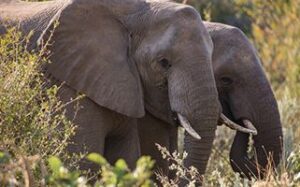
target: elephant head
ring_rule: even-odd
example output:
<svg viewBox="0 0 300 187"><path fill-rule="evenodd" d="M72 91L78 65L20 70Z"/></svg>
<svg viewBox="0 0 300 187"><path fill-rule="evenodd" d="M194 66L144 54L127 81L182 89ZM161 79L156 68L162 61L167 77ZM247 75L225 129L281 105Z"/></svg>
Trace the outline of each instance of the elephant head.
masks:
<svg viewBox="0 0 300 187"><path fill-rule="evenodd" d="M223 113L230 119L225 119L232 124L238 124L242 127L247 127L252 129L255 152L255 156L250 159L247 154L249 139L249 134L241 132L236 133L230 153L230 161L234 171L239 172L248 177L263 177L268 164L268 159L270 159L274 167L279 163L282 151L282 127L276 101L269 83L266 77L256 51L247 38L238 28L216 23L210 23L206 22L205 25L214 43L213 60L213 65L215 78L219 95L219 99L222 105ZM222 119L220 122L225 122Z"/></svg>
<svg viewBox="0 0 300 187"><path fill-rule="evenodd" d="M22 23L23 28L37 29L39 43L52 34L52 42L50 48L52 52L51 59L52 63L48 64L46 68L48 73L85 95L99 105L133 118L143 117L146 109L155 116L174 125L174 115L192 137L186 139L191 143L186 147L189 154L187 164L197 166L203 174L209 156L220 110L211 62L212 48L212 42L198 12L192 7L165 1L121 0L63 0L39 3L27 3L10 0L0 8L5 17L15 18ZM51 33L55 20L59 20L59 26ZM200 161L192 158L202 156ZM11 12L18 14L18 18L12 15ZM29 7L33 13L28 16Z"/></svg>

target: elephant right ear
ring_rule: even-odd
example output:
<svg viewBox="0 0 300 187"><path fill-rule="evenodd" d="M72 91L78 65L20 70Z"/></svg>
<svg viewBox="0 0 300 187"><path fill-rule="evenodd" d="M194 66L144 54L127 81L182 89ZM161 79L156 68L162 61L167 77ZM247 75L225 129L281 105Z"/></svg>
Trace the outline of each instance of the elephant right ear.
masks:
<svg viewBox="0 0 300 187"><path fill-rule="evenodd" d="M96 103L119 113L132 117L142 117L145 113L144 109L143 96L140 79L136 66L129 56L129 34L127 30L106 6L100 4L103 1L93 1L93 3L82 1L74 1L68 5L61 11L58 19L59 25L53 33L51 49L52 54L50 58L52 62L45 69L56 78L78 91L85 94Z"/></svg>

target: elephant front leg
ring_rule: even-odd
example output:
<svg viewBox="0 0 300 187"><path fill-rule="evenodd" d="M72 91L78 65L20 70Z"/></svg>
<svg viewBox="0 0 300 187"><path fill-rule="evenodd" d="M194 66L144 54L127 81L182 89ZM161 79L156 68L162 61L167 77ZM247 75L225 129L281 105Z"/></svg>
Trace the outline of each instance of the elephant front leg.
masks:
<svg viewBox="0 0 300 187"><path fill-rule="evenodd" d="M177 149L177 132L177 128L161 120L156 118L147 112L145 116L138 120L138 126L139 134L141 145L141 151L142 155L148 155L152 157L155 161L155 171L162 173L167 176L169 175L169 164L167 160L163 159L161 154L157 148L155 144L159 144L164 147L166 147L169 151L173 151Z"/></svg>
<svg viewBox="0 0 300 187"><path fill-rule="evenodd" d="M66 106L66 117L71 120L77 126L75 130L75 134L72 138L70 143L67 148L68 152L77 154L82 153L87 154L93 152L103 155L104 153L104 142L108 129L107 124L112 124L109 120L104 118L103 116L107 116L111 113L106 109L102 108L86 97L76 102L73 102L67 105ZM78 96L77 91L65 84L63 84L58 92L58 96L60 100L64 103L69 103L72 99ZM79 163L81 170L90 170L94 173L99 172L99 166L85 159L81 159Z"/></svg>
<svg viewBox="0 0 300 187"><path fill-rule="evenodd" d="M136 166L136 162L141 155L140 146L140 142L138 134L137 124L137 120L132 118L130 118L124 117L127 118L124 123L123 121L122 123L115 126L108 134L105 140L105 146L104 155L107 160L112 164L114 164L117 160L121 158L125 160L128 165L130 169L134 169Z"/></svg>

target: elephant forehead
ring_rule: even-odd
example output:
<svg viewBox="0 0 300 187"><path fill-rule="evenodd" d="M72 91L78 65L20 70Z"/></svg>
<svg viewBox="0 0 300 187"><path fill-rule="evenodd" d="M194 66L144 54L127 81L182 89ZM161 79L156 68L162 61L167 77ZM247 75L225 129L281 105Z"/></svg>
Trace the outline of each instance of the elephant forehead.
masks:
<svg viewBox="0 0 300 187"><path fill-rule="evenodd" d="M242 68L251 69L256 67L260 65L258 56L252 46L246 42L245 41L242 45L240 42L234 42L234 40L232 41L227 43L227 45L218 44L216 41L215 46L213 54L213 64L214 70L217 70L224 66L232 68L237 67L240 71L241 69Z"/></svg>
<svg viewBox="0 0 300 187"><path fill-rule="evenodd" d="M157 31L147 32L149 33L147 37L141 42L141 46L137 52L138 55L142 55L146 54L150 55L154 55L158 53L160 51L166 50L167 48L171 46L172 41L175 35L175 28L174 26L170 26L166 29Z"/></svg>

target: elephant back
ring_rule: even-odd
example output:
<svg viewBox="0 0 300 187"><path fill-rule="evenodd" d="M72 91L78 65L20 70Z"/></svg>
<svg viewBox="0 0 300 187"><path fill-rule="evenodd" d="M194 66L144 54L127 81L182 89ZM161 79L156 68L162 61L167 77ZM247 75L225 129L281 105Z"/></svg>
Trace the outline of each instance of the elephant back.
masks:
<svg viewBox="0 0 300 187"><path fill-rule="evenodd" d="M30 44L30 48L36 48L38 40L42 34L47 28L51 23L54 18L60 11L64 7L65 1L60 1L38 2L23 2L16 0L1 0L0 5L0 34L4 34L7 30L4 28L11 27L18 27L22 32L25 36L26 35L33 31L33 36L31 37Z"/></svg>

